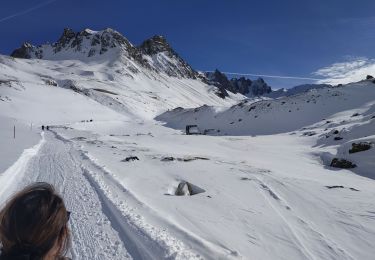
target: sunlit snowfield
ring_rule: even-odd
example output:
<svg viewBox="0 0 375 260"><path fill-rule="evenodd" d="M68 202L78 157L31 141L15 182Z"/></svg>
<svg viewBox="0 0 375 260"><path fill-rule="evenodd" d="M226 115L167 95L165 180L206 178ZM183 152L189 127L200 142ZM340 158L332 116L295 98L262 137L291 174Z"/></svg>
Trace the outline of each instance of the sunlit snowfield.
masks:
<svg viewBox="0 0 375 260"><path fill-rule="evenodd" d="M33 181L45 181L53 183L63 196L72 215L70 223L74 244L70 253L73 259L200 259L372 259L375 252L375 176L374 172L375 110L375 84L369 80L340 87L313 89L286 98L241 101L241 96L232 94L226 99L219 98L212 87L197 80L169 76L137 67L137 74L125 68L119 73L120 63L98 60L94 63L69 60L60 61L24 60L1 56L0 86L1 154L0 161L1 205L15 191ZM201 129L211 129L208 135L186 136L184 132L186 124L198 124ZM358 166L350 170L329 167L334 158L346 159ZM191 196L175 196L180 182L189 182ZM355 153L349 153L353 143L368 143L371 149ZM50 131L41 132L41 124L52 126ZM114 58L116 53L109 53L107 58ZM16 125L16 139L12 136Z"/></svg>

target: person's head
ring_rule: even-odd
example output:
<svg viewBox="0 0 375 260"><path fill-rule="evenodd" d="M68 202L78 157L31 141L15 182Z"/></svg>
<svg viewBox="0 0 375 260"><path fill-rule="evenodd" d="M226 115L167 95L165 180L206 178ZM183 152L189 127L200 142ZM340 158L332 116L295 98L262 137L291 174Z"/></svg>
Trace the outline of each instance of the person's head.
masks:
<svg viewBox="0 0 375 260"><path fill-rule="evenodd" d="M63 256L69 247L70 237L67 223L69 219L69 213L66 209L63 200L55 191L52 185L45 183L35 183L25 188L9 200L0 212L0 243L2 246L0 259L56 259Z"/></svg>

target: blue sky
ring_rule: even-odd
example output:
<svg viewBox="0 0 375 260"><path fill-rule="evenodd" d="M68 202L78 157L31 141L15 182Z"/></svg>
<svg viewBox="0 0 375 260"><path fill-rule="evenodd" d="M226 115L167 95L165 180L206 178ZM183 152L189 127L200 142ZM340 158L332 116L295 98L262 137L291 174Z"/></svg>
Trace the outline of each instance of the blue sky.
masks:
<svg viewBox="0 0 375 260"><path fill-rule="evenodd" d="M0 43L0 53L8 54L26 40L36 44L56 41L66 26L78 31L87 28L97 30L110 27L119 31L135 44L139 44L145 39L156 34L164 35L178 53L190 63L196 70L212 70L217 68L223 71L271 75L310 77L324 77L324 74L317 75L311 74L322 68L338 62L349 62L367 58L372 59L375 39L375 0L265 0L261 1L229 0L140 0L136 1L120 0L55 0L41 7L42 0L2 0L0 12L0 32L2 36ZM312 81L304 80L265 78L274 87L287 87Z"/></svg>

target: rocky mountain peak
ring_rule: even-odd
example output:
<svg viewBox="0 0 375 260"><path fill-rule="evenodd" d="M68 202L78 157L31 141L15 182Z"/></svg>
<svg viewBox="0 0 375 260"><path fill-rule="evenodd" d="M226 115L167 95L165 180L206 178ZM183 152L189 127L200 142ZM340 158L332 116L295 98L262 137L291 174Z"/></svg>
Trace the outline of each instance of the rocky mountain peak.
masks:
<svg viewBox="0 0 375 260"><path fill-rule="evenodd" d="M226 96L228 95L227 91L234 93L238 93L249 96L258 96L270 93L272 90L262 78L257 78L259 79L253 81L244 77L237 78L233 78L229 80L225 74L216 69L214 72L208 72L205 74L210 85L214 85L220 89L221 95Z"/></svg>
<svg viewBox="0 0 375 260"><path fill-rule="evenodd" d="M168 74L169 76L191 78L198 78L199 76L197 72L183 59L174 51L164 36L156 35L146 40L137 48L143 55L146 55L152 58L149 63L150 65L158 71L161 70Z"/></svg>
<svg viewBox="0 0 375 260"><path fill-rule="evenodd" d="M146 54L151 55L153 55L162 52L170 52L174 53L173 49L171 47L164 36L158 35L156 35L151 38L144 41L139 47L140 50Z"/></svg>
<svg viewBox="0 0 375 260"><path fill-rule="evenodd" d="M17 49L12 52L11 56L15 58L20 58L29 59L31 58L31 54L30 54L34 47L31 43L25 42L21 45L21 47Z"/></svg>
<svg viewBox="0 0 375 260"><path fill-rule="evenodd" d="M12 52L11 56L19 58L24 58L31 59L29 58L48 59L63 59L66 57L71 57L73 52L76 58L85 57L90 57L103 54L109 50L118 47L129 52L134 53L132 44L123 36L118 32L110 28L100 31L95 31L88 29L83 30L79 32L75 32L69 28L65 28L59 39L54 44L46 44L38 46L34 46L28 43L23 45L18 49Z"/></svg>
<svg viewBox="0 0 375 260"><path fill-rule="evenodd" d="M165 73L170 76L184 78L199 78L199 74L175 52L167 41L164 36L156 35L145 41L138 47L133 46L122 34L110 28L99 31L94 31L90 29L85 29L79 32L76 32L69 28L65 28L61 36L55 43L36 46L26 43L19 48L12 52L11 56L18 58L34 59L61 60L67 59L90 60L100 57L100 60L107 59L113 59L118 60L126 66L131 67L131 71L136 72L140 71L137 65L144 68L160 73ZM112 53L111 55L101 56L107 53ZM135 63L126 61L131 59Z"/></svg>

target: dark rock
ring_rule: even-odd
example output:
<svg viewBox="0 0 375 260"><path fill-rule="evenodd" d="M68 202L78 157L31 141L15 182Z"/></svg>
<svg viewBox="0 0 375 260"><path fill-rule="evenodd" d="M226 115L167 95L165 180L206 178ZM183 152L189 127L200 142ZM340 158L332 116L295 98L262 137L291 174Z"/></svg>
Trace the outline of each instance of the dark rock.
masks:
<svg viewBox="0 0 375 260"><path fill-rule="evenodd" d="M349 161L344 159L334 158L331 162L330 166L332 167L345 169L349 169L357 167L355 163L354 165L353 163Z"/></svg>
<svg viewBox="0 0 375 260"><path fill-rule="evenodd" d="M351 116L352 117L356 117L360 115L359 113L356 113Z"/></svg>
<svg viewBox="0 0 375 260"><path fill-rule="evenodd" d="M175 192L175 195L178 196L189 196L193 195L193 190L191 184L188 182L183 181L181 182L180 182Z"/></svg>
<svg viewBox="0 0 375 260"><path fill-rule="evenodd" d="M209 160L209 158L201 157L186 157L182 158L177 158L178 161L188 162L196 160Z"/></svg>
<svg viewBox="0 0 375 260"><path fill-rule="evenodd" d="M336 134L340 133L339 132L338 130L335 130L331 133Z"/></svg>
<svg viewBox="0 0 375 260"><path fill-rule="evenodd" d="M130 157L126 157L126 158L122 160L122 162L126 162L138 160L140 159L136 156L128 156Z"/></svg>
<svg viewBox="0 0 375 260"><path fill-rule="evenodd" d="M366 78L366 80L371 80L375 78L371 75L367 75Z"/></svg>
<svg viewBox="0 0 375 260"><path fill-rule="evenodd" d="M309 132L305 132L304 131L303 136L313 136L317 134L315 131L307 131Z"/></svg>
<svg viewBox="0 0 375 260"><path fill-rule="evenodd" d="M178 187L177 187L174 195L179 196L190 196L205 192L205 190L201 188L186 181L181 181L178 185Z"/></svg>
<svg viewBox="0 0 375 260"><path fill-rule="evenodd" d="M333 140L338 141L343 139L343 138L338 136L333 138L335 139Z"/></svg>
<svg viewBox="0 0 375 260"><path fill-rule="evenodd" d="M362 142L358 143L352 143L352 147L349 151L350 155L352 153L355 153L365 151L371 149L372 146L371 143L365 142Z"/></svg>
<svg viewBox="0 0 375 260"><path fill-rule="evenodd" d="M255 104L254 106L251 106L248 111L250 112L250 111L255 109L256 108Z"/></svg>
<svg viewBox="0 0 375 260"><path fill-rule="evenodd" d="M325 186L329 189L340 188L344 188L344 186L339 185L335 185L333 186Z"/></svg>
<svg viewBox="0 0 375 260"><path fill-rule="evenodd" d="M353 188L349 188L350 190L355 191L360 191L357 189Z"/></svg>
<svg viewBox="0 0 375 260"><path fill-rule="evenodd" d="M173 157L164 157L160 160L163 161L173 161L176 159Z"/></svg>

